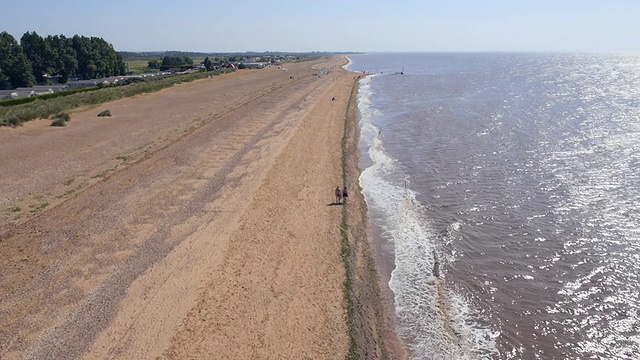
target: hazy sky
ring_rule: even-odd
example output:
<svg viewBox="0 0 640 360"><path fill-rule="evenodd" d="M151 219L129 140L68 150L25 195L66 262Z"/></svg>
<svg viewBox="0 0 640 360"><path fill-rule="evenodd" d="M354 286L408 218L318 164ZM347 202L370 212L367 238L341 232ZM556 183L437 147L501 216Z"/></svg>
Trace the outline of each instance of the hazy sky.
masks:
<svg viewBox="0 0 640 360"><path fill-rule="evenodd" d="M640 0L417 0L413 1L395 0L344 1L330 0L313 1L299 0L233 0L229 1L209 0L0 0L0 31L7 31L18 40L26 31L35 31L42 36L61 34L68 36L75 34L105 38L117 51L134 51L169 50L215 52L274 51L304 52L313 51L565 51L600 52L640 51Z"/></svg>

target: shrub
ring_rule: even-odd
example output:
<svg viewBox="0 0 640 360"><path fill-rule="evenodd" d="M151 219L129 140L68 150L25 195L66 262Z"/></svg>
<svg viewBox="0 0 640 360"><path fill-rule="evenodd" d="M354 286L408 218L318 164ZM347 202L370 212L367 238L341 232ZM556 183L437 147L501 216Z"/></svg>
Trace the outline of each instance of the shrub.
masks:
<svg viewBox="0 0 640 360"><path fill-rule="evenodd" d="M70 115L64 112L59 112L61 113L57 113L52 116L52 120L55 120L60 119L65 122L71 121L70 120Z"/></svg>
<svg viewBox="0 0 640 360"><path fill-rule="evenodd" d="M28 103L36 100L36 97L22 97L24 98L9 99L0 101L0 106L10 106Z"/></svg>
<svg viewBox="0 0 640 360"><path fill-rule="evenodd" d="M1 123L0 121L0 126L10 126L15 127L21 125L23 121L17 116L16 115L12 115L3 119Z"/></svg>
<svg viewBox="0 0 640 360"><path fill-rule="evenodd" d="M110 110L105 110L101 112L98 114L98 118L99 117L111 116L111 114Z"/></svg>
<svg viewBox="0 0 640 360"><path fill-rule="evenodd" d="M67 96L79 93L88 92L97 90L101 89L97 86L91 86L93 87L88 87L86 88L69 90L45 94L37 96L37 100L38 99L44 100ZM36 98L36 97L31 97L35 100Z"/></svg>
<svg viewBox="0 0 640 360"><path fill-rule="evenodd" d="M59 127L61 127L66 126L66 122L64 119L60 118L54 118L52 121L50 126Z"/></svg>

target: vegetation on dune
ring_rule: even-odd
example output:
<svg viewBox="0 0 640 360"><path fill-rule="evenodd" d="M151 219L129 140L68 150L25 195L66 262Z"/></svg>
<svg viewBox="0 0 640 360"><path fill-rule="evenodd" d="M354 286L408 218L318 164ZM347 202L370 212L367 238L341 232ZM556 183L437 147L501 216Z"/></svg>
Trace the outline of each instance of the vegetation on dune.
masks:
<svg viewBox="0 0 640 360"><path fill-rule="evenodd" d="M61 119L66 122L70 121L70 115L64 112L59 112L61 113L57 113L52 116L52 119Z"/></svg>
<svg viewBox="0 0 640 360"><path fill-rule="evenodd" d="M59 112L61 113L54 114L51 119L52 119L51 125L49 126L59 127L66 126L67 121L70 121L70 115L64 112Z"/></svg>
<svg viewBox="0 0 640 360"><path fill-rule="evenodd" d="M76 35L70 38L60 35L42 37L35 32L26 32L18 43L12 35L5 31L0 33L0 89L12 89L57 81L65 84L72 75L85 79L94 79L168 69L177 70L191 69L194 63L202 63L204 68L202 72L161 78L141 77L130 77L112 85L99 84L88 88L63 91L0 101L0 126L18 126L24 122L35 119L45 119L54 114L80 107L99 104L143 93L154 92L173 85L230 71L234 67L244 68L242 61L251 56L266 62L297 61L314 58L318 55L290 55L271 53L218 54L209 58L212 54L179 52L147 53L116 52L110 44L101 38ZM55 123L62 127L66 121ZM111 116L105 113L98 116Z"/></svg>
<svg viewBox="0 0 640 360"><path fill-rule="evenodd" d="M67 96L60 96L52 98L46 98L46 96L37 97L33 101L23 104L7 107L0 107L0 126L17 126L24 122L40 118L47 118L53 114L84 106L99 104L143 93L154 92L180 83L189 82L198 79L205 78L212 75L217 75L229 71L226 69L209 72L203 72L173 76L150 81L146 81L123 86L106 87L93 91L89 91L74 93Z"/></svg>
<svg viewBox="0 0 640 360"><path fill-rule="evenodd" d="M354 254L351 247L348 230L348 219L347 208L343 207L340 227L341 239L341 256L345 272L345 277L343 285L344 297L344 308L345 308L349 340L349 351L347 355L347 360L356 360L360 359L359 343L356 339L355 328L358 327L355 314L354 287L354 281L353 279L355 270L353 264L354 258ZM349 108L347 108L344 120L343 136L341 140L341 147L342 155L341 159L342 177L342 184L348 184L348 151L347 147L349 134ZM349 104L352 103L350 98ZM353 90L351 95L353 97Z"/></svg>
<svg viewBox="0 0 640 360"><path fill-rule="evenodd" d="M56 118L57 119L53 119L50 125L50 126L55 127L62 127L66 126L66 122L62 119Z"/></svg>

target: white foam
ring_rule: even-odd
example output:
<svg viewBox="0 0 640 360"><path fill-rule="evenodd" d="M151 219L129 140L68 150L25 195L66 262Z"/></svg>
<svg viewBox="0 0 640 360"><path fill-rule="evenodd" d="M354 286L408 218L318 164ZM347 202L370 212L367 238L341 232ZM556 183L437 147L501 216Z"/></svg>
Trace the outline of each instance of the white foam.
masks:
<svg viewBox="0 0 640 360"><path fill-rule="evenodd" d="M346 57L347 61L348 59L348 63L342 66L342 68L349 71L350 70L349 68L352 64L353 63L351 59L347 56Z"/></svg>
<svg viewBox="0 0 640 360"><path fill-rule="evenodd" d="M369 208L382 215L383 219L380 225L384 231L384 237L393 245L395 256L395 268L392 272L389 285L394 293L397 315L399 319L401 336L412 341L406 346L415 357L470 359L477 357L478 353L493 353L495 349L494 334L471 320L470 309L463 299L444 287L446 283L432 275L437 236L431 227L424 208L416 198L416 193L405 187L410 181L397 162L384 148L384 139L374 121L385 114L372 105L371 75L360 81L358 103L361 119L361 143L367 150L373 165L363 170L359 180ZM461 224L452 224L450 231L457 231ZM445 300L439 297L445 293Z"/></svg>

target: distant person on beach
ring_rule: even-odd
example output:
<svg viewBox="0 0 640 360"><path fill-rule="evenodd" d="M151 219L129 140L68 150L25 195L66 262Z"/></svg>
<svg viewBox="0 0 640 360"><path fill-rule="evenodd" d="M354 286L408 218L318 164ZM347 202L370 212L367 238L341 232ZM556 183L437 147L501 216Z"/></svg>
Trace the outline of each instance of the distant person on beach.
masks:
<svg viewBox="0 0 640 360"><path fill-rule="evenodd" d="M342 200L343 204L345 203L347 198L348 198L348 192L346 186L345 186L342 192Z"/></svg>
<svg viewBox="0 0 640 360"><path fill-rule="evenodd" d="M338 204L341 202L342 194L342 192L339 186L337 186L335 190L335 203Z"/></svg>

